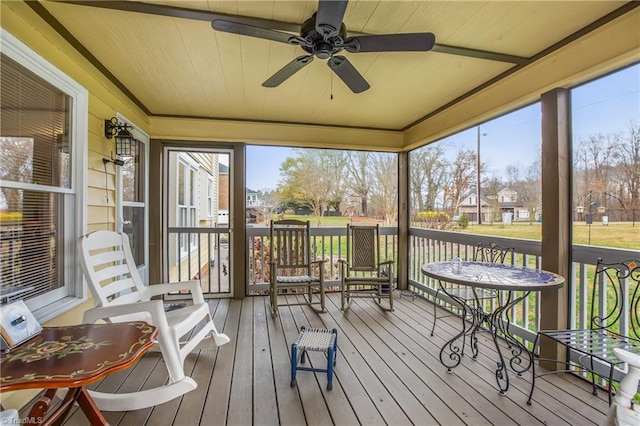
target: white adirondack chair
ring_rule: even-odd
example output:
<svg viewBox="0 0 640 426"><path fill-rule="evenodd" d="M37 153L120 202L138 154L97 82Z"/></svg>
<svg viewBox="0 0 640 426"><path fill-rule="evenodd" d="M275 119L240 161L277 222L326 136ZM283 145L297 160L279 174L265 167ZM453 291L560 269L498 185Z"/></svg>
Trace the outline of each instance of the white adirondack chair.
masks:
<svg viewBox="0 0 640 426"><path fill-rule="evenodd" d="M192 281L145 286L138 273L131 251L127 235L110 231L97 231L80 238L78 242L79 259L87 282L92 291L97 306L84 313L84 323L92 323L98 320L104 320L108 322L120 322L138 320L146 321L159 329L157 343L169 373L169 382L164 386L132 393L116 394L90 391L99 409L106 411L129 411L149 407L163 403L182 395L196 388L197 384L192 378L185 376L183 366L186 356L205 338L211 334L218 347L230 341L225 334L218 333L213 323L208 305L205 301L198 281ZM191 292L192 303L182 308L165 312L163 300L152 300L152 297L187 289Z"/></svg>
<svg viewBox="0 0 640 426"><path fill-rule="evenodd" d="M610 407L605 425L610 426L640 426L640 405L632 403L632 400L640 388L640 355L618 348L614 348L613 351L617 358L628 364L628 371L624 378L620 381L619 390L614 398Z"/></svg>

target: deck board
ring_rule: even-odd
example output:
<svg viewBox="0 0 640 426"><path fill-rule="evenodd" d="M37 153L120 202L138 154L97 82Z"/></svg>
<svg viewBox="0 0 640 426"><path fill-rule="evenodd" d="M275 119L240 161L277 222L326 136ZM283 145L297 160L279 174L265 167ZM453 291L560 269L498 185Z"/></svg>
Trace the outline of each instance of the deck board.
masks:
<svg viewBox="0 0 640 426"><path fill-rule="evenodd" d="M422 299L395 298L395 312L382 312L371 299L354 300L346 313L341 312L339 294L329 294L327 301L327 313L318 314L308 306L282 306L278 317L271 317L268 298L250 297L243 300L223 299L209 302L216 326L231 338L231 342L217 349L209 338L187 357L184 368L200 386L182 397L154 407L127 413L105 412L105 416L112 425L245 425L353 424L480 425L597 425L604 422L608 405L606 393L602 390L598 396L591 395L591 384L567 374L551 375L538 379L532 407L526 404L531 381L530 371L519 377L510 373L510 388L506 395L500 396L495 383L496 349L487 332L479 335L479 356L473 360L468 347L461 364L449 374L439 360L440 347L460 328L458 317L439 318L434 335L430 335L434 305ZM290 349L302 325L338 330L338 352L332 391L326 390L326 374L298 371L296 387L290 387ZM131 369L112 374L92 387L104 391L130 392L163 384L168 377L164 363L158 353L148 353ZM81 411L75 409L64 425L83 425L88 424ZM326 369L326 358L320 353L310 353L308 364ZM286 296L291 303L296 296Z"/></svg>

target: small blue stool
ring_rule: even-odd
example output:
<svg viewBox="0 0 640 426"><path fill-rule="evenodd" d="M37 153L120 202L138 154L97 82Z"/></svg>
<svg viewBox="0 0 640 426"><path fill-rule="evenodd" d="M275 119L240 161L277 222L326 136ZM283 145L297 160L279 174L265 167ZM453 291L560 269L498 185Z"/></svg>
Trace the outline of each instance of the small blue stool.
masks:
<svg viewBox="0 0 640 426"><path fill-rule="evenodd" d="M332 390L333 368L335 366L337 353L337 329L327 330L329 329L307 328L303 325L299 334L296 340L292 345L291 350L291 387L296 386L296 374L298 370L327 373L327 390ZM299 362L304 365L307 351L313 351L324 352L327 358L327 369L298 366Z"/></svg>

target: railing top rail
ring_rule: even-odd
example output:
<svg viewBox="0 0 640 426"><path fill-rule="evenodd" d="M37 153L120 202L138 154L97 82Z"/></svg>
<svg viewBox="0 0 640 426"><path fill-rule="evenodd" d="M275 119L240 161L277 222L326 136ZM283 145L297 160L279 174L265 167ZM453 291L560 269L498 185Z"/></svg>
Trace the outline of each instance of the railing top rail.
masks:
<svg viewBox="0 0 640 426"><path fill-rule="evenodd" d="M580 245L574 244L572 247L572 258L573 262L591 264L596 264L598 258L602 258L607 263L619 263L623 261L640 257L638 250L632 250L606 247L596 246Z"/></svg>
<svg viewBox="0 0 640 426"><path fill-rule="evenodd" d="M346 225L339 226L330 226L316 227L312 226L310 230L311 236L346 236ZM269 226L258 225L260 226L252 226L246 228L246 235L249 237L269 236ZM397 235L398 231L398 227L380 227L380 235Z"/></svg>
<svg viewBox="0 0 640 426"><path fill-rule="evenodd" d="M516 238L509 238L486 235L474 234L412 227L409 230L409 235L417 237L460 244L462 245L475 246L479 243L490 244L488 243L495 242L504 247L513 247L515 252L537 256L541 256L541 242L537 240L533 240Z"/></svg>
<svg viewBox="0 0 640 426"><path fill-rule="evenodd" d="M168 227L167 230L168 233L179 233L188 234L186 233L195 234L229 234L229 227Z"/></svg>

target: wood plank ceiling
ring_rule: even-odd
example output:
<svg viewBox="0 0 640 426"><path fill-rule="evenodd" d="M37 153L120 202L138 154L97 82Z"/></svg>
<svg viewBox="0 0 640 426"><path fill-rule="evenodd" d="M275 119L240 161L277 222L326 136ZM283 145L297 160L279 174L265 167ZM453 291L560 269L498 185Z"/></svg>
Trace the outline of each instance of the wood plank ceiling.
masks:
<svg viewBox="0 0 640 426"><path fill-rule="evenodd" d="M415 32L434 32L437 48L428 53L344 53L372 87L364 93L354 94L318 59L277 88L263 88L261 83L294 58L304 53L301 48L270 41L214 31L207 16L214 13L248 16L300 24L317 10L317 1L181 1L113 2L109 5L92 0L83 5L46 1L39 3L127 89L151 116L195 117L331 125L380 129L401 130L462 95L515 66L518 59L508 62L442 53L446 46L452 46L530 58L625 4L618 1L493 2L469 1L349 1L344 20L348 32L375 34ZM159 5L166 15L177 15L183 9L206 12L199 20L126 10Z"/></svg>

